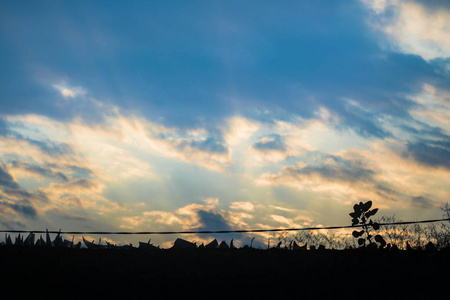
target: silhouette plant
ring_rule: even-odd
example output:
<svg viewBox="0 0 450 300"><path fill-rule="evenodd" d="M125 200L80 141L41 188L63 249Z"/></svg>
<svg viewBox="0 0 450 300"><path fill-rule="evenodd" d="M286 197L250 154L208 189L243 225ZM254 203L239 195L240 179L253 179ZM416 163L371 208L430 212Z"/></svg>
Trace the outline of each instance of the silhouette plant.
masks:
<svg viewBox="0 0 450 300"><path fill-rule="evenodd" d="M362 227L362 231L354 230L352 233L353 237L358 238L358 244L362 247L366 247L366 240L368 243L368 247L378 248L377 243L380 243L380 248L384 248L386 245L386 243L382 236L378 234L374 236L372 230L377 231L380 227L379 223L375 222L369 218L373 216L378 212L378 208L371 209L372 205L372 200L365 203L361 202L354 205L354 211L349 214L352 218L352 226L358 225Z"/></svg>

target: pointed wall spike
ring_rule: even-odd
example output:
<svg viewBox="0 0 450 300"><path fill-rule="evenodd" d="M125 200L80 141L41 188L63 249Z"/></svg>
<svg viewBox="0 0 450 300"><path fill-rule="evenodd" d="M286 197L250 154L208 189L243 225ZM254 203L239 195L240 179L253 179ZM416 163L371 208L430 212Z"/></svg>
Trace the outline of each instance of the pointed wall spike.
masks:
<svg viewBox="0 0 450 300"><path fill-rule="evenodd" d="M57 235L52 243L53 246L57 246L59 247L63 245L63 240L61 234L61 228L58 233L57 234Z"/></svg>
<svg viewBox="0 0 450 300"><path fill-rule="evenodd" d="M52 242L49 234L48 229L46 229L46 246L50 247L52 246Z"/></svg>
<svg viewBox="0 0 450 300"><path fill-rule="evenodd" d="M24 245L27 246L34 246L35 238L35 237L34 233L30 232L26 239L25 238Z"/></svg>
<svg viewBox="0 0 450 300"><path fill-rule="evenodd" d="M37 241L35 245L38 246L44 246L45 244L45 242L41 234L40 237Z"/></svg>
<svg viewBox="0 0 450 300"><path fill-rule="evenodd" d="M224 241L222 241L218 247L220 249L229 249L229 248L228 244Z"/></svg>
<svg viewBox="0 0 450 300"><path fill-rule="evenodd" d="M219 245L216 239L214 239L214 240L205 246L205 248L214 249L212 248L217 248Z"/></svg>
<svg viewBox="0 0 450 300"><path fill-rule="evenodd" d="M5 235L6 245L12 245L12 243L11 236L6 234Z"/></svg>
<svg viewBox="0 0 450 300"><path fill-rule="evenodd" d="M15 245L17 245L22 246L23 244L23 236L19 235L21 234L19 233L15 240Z"/></svg>

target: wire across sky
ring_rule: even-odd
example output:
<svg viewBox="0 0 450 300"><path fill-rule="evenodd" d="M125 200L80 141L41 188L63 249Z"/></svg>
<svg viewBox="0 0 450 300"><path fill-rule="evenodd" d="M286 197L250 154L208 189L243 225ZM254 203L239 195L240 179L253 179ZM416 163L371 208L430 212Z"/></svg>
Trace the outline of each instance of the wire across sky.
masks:
<svg viewBox="0 0 450 300"><path fill-rule="evenodd" d="M191 234L218 234L241 233L252 233L275 232L303 231L320 230L330 230L354 228L362 227L367 225L348 225L346 226L311 227L297 228L284 228L262 229L253 229L231 230L202 230L198 231L194 230L180 231L141 231L137 232L121 231L112 232L106 231L60 231L24 230L0 230L3 233L48 233L56 234L87 235L161 235L182 234L180 235ZM380 226L395 225L401 225L420 224L450 221L450 217L445 219L439 219L415 221L395 222L379 223Z"/></svg>

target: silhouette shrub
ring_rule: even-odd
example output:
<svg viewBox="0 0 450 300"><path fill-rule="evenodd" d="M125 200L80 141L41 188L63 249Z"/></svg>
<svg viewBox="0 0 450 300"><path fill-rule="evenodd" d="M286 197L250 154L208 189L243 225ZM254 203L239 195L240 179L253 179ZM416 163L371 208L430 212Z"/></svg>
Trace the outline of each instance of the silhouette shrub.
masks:
<svg viewBox="0 0 450 300"><path fill-rule="evenodd" d="M377 243L380 244L379 248L384 248L386 245L386 243L382 236L378 234L374 236L372 230L377 231L380 227L379 223L375 222L369 218L373 216L378 212L378 208L371 209L372 205L372 200L365 203L361 202L354 205L354 211L349 214L352 218L352 225L354 226L358 225L362 227L362 230L354 230L352 233L353 237L358 239L358 245L361 247L366 247L366 242L368 242L367 247L378 248Z"/></svg>

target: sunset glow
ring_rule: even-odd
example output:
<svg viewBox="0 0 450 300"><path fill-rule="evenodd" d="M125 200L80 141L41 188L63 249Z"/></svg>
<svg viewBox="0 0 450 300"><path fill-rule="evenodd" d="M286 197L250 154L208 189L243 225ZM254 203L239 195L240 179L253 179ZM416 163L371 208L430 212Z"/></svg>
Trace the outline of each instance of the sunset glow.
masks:
<svg viewBox="0 0 450 300"><path fill-rule="evenodd" d="M354 203L372 200L381 215L395 215L406 221L442 217L440 209L450 198L450 7L445 1L397 0L379 0L331 1L209 1L79 2L1 1L0 9L0 228L6 230L127 231L219 230L283 228L315 226L350 225L349 214ZM105 237L112 243L127 244L151 239L154 244L168 246L176 236L112 236ZM217 237L241 245L256 237L256 244L265 245L270 234L230 234ZM183 237L201 244L218 236L192 236Z"/></svg>

